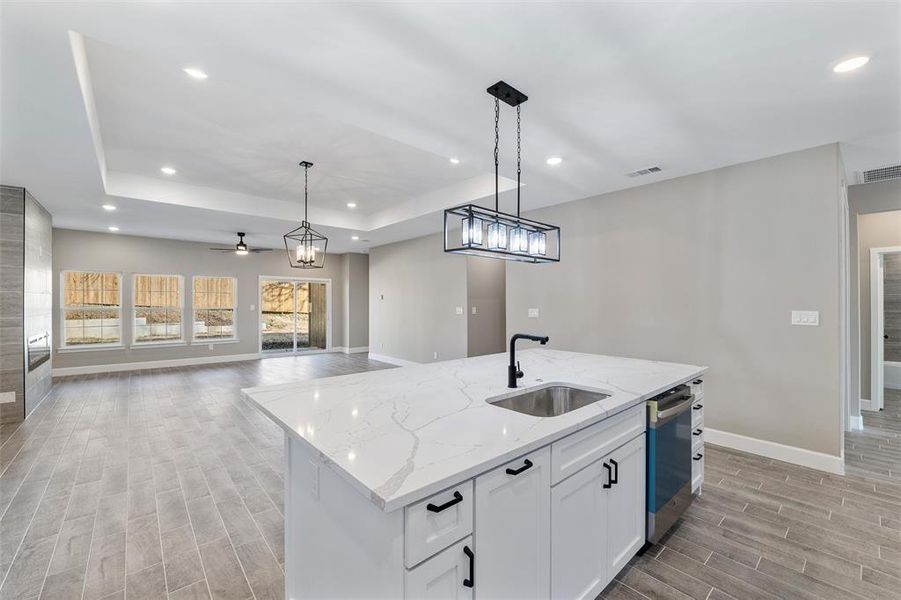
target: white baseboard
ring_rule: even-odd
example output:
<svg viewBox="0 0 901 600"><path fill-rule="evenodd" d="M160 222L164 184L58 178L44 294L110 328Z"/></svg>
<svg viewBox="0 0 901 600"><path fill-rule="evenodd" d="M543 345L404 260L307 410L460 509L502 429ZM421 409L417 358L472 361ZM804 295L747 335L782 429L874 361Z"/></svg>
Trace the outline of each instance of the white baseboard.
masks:
<svg viewBox="0 0 901 600"><path fill-rule="evenodd" d="M199 357L190 358L136 362L74 367L54 368L52 372L52 377L87 374L115 372L185 366L255 360L261 358L258 353L219 356Z"/></svg>
<svg viewBox="0 0 901 600"><path fill-rule="evenodd" d="M713 429L709 428L704 428L704 436L705 442L759 455L778 460L840 475L844 475L844 459L840 456L835 456L809 450Z"/></svg>
<svg viewBox="0 0 901 600"><path fill-rule="evenodd" d="M386 355L379 354L370 352L368 357L372 360L393 364L400 366L407 366L421 364L414 361L410 361Z"/></svg>
<svg viewBox="0 0 901 600"><path fill-rule="evenodd" d="M864 429L863 428L863 424L861 416L850 416L850 431L860 430Z"/></svg>
<svg viewBox="0 0 901 600"><path fill-rule="evenodd" d="M860 410L869 410L867 411L873 410L871 400L862 398L860 400Z"/></svg>
<svg viewBox="0 0 901 600"><path fill-rule="evenodd" d="M349 347L339 346L337 347L333 347L332 351L336 352L340 352L345 354L368 353L369 350L369 346L361 347Z"/></svg>

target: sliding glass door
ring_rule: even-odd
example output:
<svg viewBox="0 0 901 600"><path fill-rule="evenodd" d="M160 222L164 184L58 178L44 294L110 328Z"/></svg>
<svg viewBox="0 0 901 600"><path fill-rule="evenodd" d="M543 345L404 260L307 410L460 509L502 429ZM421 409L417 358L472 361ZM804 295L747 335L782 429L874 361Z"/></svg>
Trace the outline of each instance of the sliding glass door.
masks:
<svg viewBox="0 0 901 600"><path fill-rule="evenodd" d="M260 284L261 334L261 351L265 353L290 353L317 350L324 350L328 348L329 321L328 306L328 290L326 282L295 279L261 279Z"/></svg>

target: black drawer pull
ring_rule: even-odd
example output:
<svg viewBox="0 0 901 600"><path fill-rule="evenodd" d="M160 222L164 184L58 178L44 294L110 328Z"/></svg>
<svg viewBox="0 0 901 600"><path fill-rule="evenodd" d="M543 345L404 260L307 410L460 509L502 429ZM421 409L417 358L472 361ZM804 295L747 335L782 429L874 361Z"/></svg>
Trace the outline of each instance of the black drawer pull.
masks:
<svg viewBox="0 0 901 600"><path fill-rule="evenodd" d="M525 458L523 466L517 469L507 468L505 472L509 475L517 475L525 471L533 466L533 462Z"/></svg>
<svg viewBox="0 0 901 600"><path fill-rule="evenodd" d="M694 436L699 436L703 433L703 429L699 429L701 428L698 429L691 434Z"/></svg>
<svg viewBox="0 0 901 600"><path fill-rule="evenodd" d="M612 486L612 468L607 462L603 463L603 467L607 472L608 476L607 479L607 483L604 483L602 487L605 489L610 489Z"/></svg>
<svg viewBox="0 0 901 600"><path fill-rule="evenodd" d="M474 553L468 546L464 546L463 550L465 555L469 558L469 577L463 580L463 584L465 587L472 588L474 587Z"/></svg>
<svg viewBox="0 0 901 600"><path fill-rule="evenodd" d="M703 458L703 454L701 453L697 453L693 458L694 461L699 461Z"/></svg>
<svg viewBox="0 0 901 600"><path fill-rule="evenodd" d="M693 385L699 385L703 383L703 381L702 379L698 379L693 381Z"/></svg>
<svg viewBox="0 0 901 600"><path fill-rule="evenodd" d="M613 459L610 459L610 463L612 464L614 468L614 472L612 478L610 482L612 484L618 484L618 462Z"/></svg>
<svg viewBox="0 0 901 600"><path fill-rule="evenodd" d="M455 491L452 499L445 503L441 505L436 505L432 503L427 504L427 510L432 512L439 513L448 508L462 501L463 497L459 491Z"/></svg>
<svg viewBox="0 0 901 600"><path fill-rule="evenodd" d="M703 408L703 404L698 404L694 406L693 405L692 409L698 411L696 410L700 410Z"/></svg>

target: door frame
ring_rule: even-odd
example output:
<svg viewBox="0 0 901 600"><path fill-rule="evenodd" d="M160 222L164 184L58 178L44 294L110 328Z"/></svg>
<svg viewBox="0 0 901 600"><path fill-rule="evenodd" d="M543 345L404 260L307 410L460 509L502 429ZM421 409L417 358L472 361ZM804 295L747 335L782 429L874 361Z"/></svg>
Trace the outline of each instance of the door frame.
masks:
<svg viewBox="0 0 901 600"><path fill-rule="evenodd" d="M258 299L257 310L257 347L260 357L293 356L333 352L332 325L333 312L332 307L332 278L327 278L258 275L257 292ZM296 350L292 351L271 353L263 352L262 347L262 280L289 281L295 283L301 282L322 283L326 284L326 326L326 349Z"/></svg>
<svg viewBox="0 0 901 600"><path fill-rule="evenodd" d="M884 255L901 253L901 246L874 248L870 248L870 334L871 338L870 359L870 379L871 385L869 410L878 411L884 409L884 346L882 342L884 334Z"/></svg>

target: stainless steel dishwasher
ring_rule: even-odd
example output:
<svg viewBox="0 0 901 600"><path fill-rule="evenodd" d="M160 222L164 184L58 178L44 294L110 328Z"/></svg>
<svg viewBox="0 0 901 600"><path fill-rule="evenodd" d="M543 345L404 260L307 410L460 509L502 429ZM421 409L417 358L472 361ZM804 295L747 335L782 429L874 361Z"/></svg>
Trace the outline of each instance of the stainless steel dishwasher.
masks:
<svg viewBox="0 0 901 600"><path fill-rule="evenodd" d="M656 544L692 502L691 483L691 445L692 441L690 408L694 397L689 386L679 385L647 401L648 428L647 433L647 542Z"/></svg>

